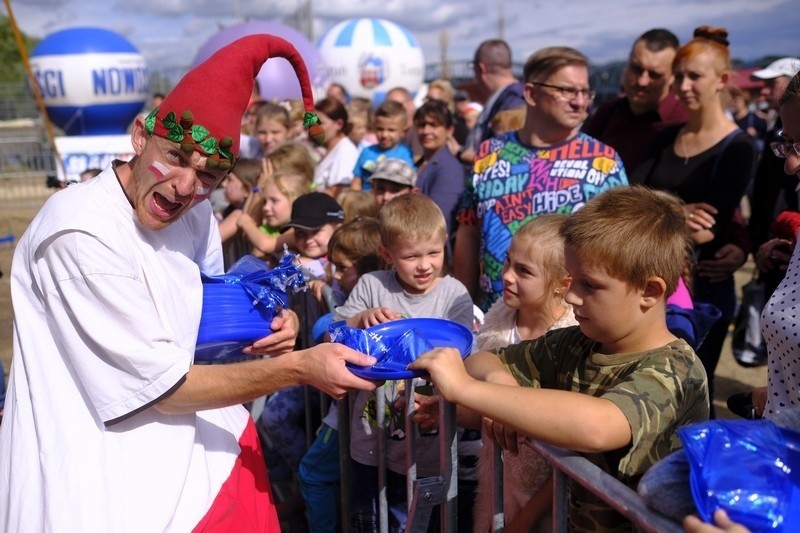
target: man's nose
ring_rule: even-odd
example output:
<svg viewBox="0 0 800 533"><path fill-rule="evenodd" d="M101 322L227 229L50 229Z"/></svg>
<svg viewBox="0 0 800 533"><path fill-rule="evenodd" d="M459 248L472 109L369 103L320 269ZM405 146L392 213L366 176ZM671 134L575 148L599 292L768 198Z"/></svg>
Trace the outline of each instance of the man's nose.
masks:
<svg viewBox="0 0 800 533"><path fill-rule="evenodd" d="M197 183L196 174L194 170L189 168L185 168L177 171L173 184L176 193L181 196L194 196Z"/></svg>

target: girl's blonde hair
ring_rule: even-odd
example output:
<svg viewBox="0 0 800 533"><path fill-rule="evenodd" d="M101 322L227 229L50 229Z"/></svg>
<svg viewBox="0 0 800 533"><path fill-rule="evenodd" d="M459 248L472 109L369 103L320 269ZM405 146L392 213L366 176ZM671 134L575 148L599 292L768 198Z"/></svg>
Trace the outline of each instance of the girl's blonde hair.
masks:
<svg viewBox="0 0 800 533"><path fill-rule="evenodd" d="M246 213L254 219L258 221L263 219L263 215L262 211L265 202L264 191L267 185L274 184L279 191L287 198L291 205L297 197L310 192L310 183L301 175L287 169L274 171L272 174L262 174L258 182L258 186L259 194L255 195L248 208Z"/></svg>
<svg viewBox="0 0 800 533"><path fill-rule="evenodd" d="M376 218L379 210L378 204L375 199L375 195L368 191L360 190L346 189L337 196L337 202L341 205L345 215L344 223L352 221L359 217L369 217Z"/></svg>
<svg viewBox="0 0 800 533"><path fill-rule="evenodd" d="M512 241L522 241L528 245L535 244L539 255L539 259L546 278L547 286L554 294L561 286L563 280L569 276L565 266L564 251L564 239L560 233L561 226L568 216L563 214L543 214L523 224L514 236ZM559 296L563 298L563 293Z"/></svg>
<svg viewBox="0 0 800 533"><path fill-rule="evenodd" d="M313 181L315 167L316 167L313 157L308 148L303 144L297 141L285 141L274 148L272 152L265 157L271 164L274 171L285 170L305 177L309 184Z"/></svg>
<svg viewBox="0 0 800 533"><path fill-rule="evenodd" d="M294 202L298 197L311 192L310 184L303 176L288 169L275 170L271 175L265 176L262 181L265 186L269 184L274 184L279 191L288 199L290 204Z"/></svg>
<svg viewBox="0 0 800 533"><path fill-rule="evenodd" d="M291 124L289 112L282 106L269 102L268 102L259 108L256 114L256 126L262 120L271 120L279 122L288 130L291 128Z"/></svg>
<svg viewBox="0 0 800 533"><path fill-rule="evenodd" d="M451 112L455 112L455 101L454 96L455 92L452 84L449 80L443 79L437 79L429 83L429 89L437 89L442 92L440 99L446 103Z"/></svg>

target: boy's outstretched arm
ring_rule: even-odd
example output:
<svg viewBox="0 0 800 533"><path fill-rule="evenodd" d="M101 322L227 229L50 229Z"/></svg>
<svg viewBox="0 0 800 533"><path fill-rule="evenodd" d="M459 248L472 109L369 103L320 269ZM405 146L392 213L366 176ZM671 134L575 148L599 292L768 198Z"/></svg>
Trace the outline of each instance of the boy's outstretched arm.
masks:
<svg viewBox="0 0 800 533"><path fill-rule="evenodd" d="M631 428L623 412L611 401L569 391L512 386L507 379L514 379L495 355L488 352L480 352L467 358L469 373L457 350L450 348L438 348L425 354L410 364L409 368L426 370L442 396L449 401L466 407L482 415L541 441L575 451L592 453L619 449L631 443Z"/></svg>

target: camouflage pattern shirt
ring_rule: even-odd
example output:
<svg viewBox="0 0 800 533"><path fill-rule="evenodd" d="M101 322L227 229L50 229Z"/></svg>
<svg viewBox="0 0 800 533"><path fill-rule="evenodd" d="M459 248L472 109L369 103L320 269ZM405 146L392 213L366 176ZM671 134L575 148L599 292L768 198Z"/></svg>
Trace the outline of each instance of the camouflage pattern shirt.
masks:
<svg viewBox="0 0 800 533"><path fill-rule="evenodd" d="M652 351L608 355L597 352L598 344L581 333L578 326L548 332L537 339L510 346L499 351L498 355L520 385L578 392L609 400L616 404L628 420L632 433L631 443L624 448L610 452L584 455L593 463L635 490L638 480L651 465L681 447L676 427L705 420L709 417L709 402L705 369L689 345L680 339ZM632 531L632 525L602 501L576 483L570 483L570 530L589 531Z"/></svg>

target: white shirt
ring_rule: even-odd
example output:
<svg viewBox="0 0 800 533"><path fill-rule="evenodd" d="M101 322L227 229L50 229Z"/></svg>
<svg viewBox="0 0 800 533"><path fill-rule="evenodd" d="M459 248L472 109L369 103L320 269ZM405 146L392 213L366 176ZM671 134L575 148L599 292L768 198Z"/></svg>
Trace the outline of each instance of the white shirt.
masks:
<svg viewBox="0 0 800 533"><path fill-rule="evenodd" d="M239 455L238 439L247 424L247 412L240 406L183 415L166 415L147 407L179 384L191 366L202 305L201 270L209 274L222 273L222 256L217 227L208 202L202 202L165 229L154 231L141 227L111 168L94 179L54 194L42 208L18 244L11 270L11 291L14 304L14 349L4 421L0 429L0 529L8 531L190 531L204 516Z"/></svg>
<svg viewBox="0 0 800 533"><path fill-rule="evenodd" d="M348 137L344 137L324 156L317 166L315 171L314 180L315 187L317 191L323 192L328 188L338 185L348 185L352 182L354 169L358 158L358 150Z"/></svg>

